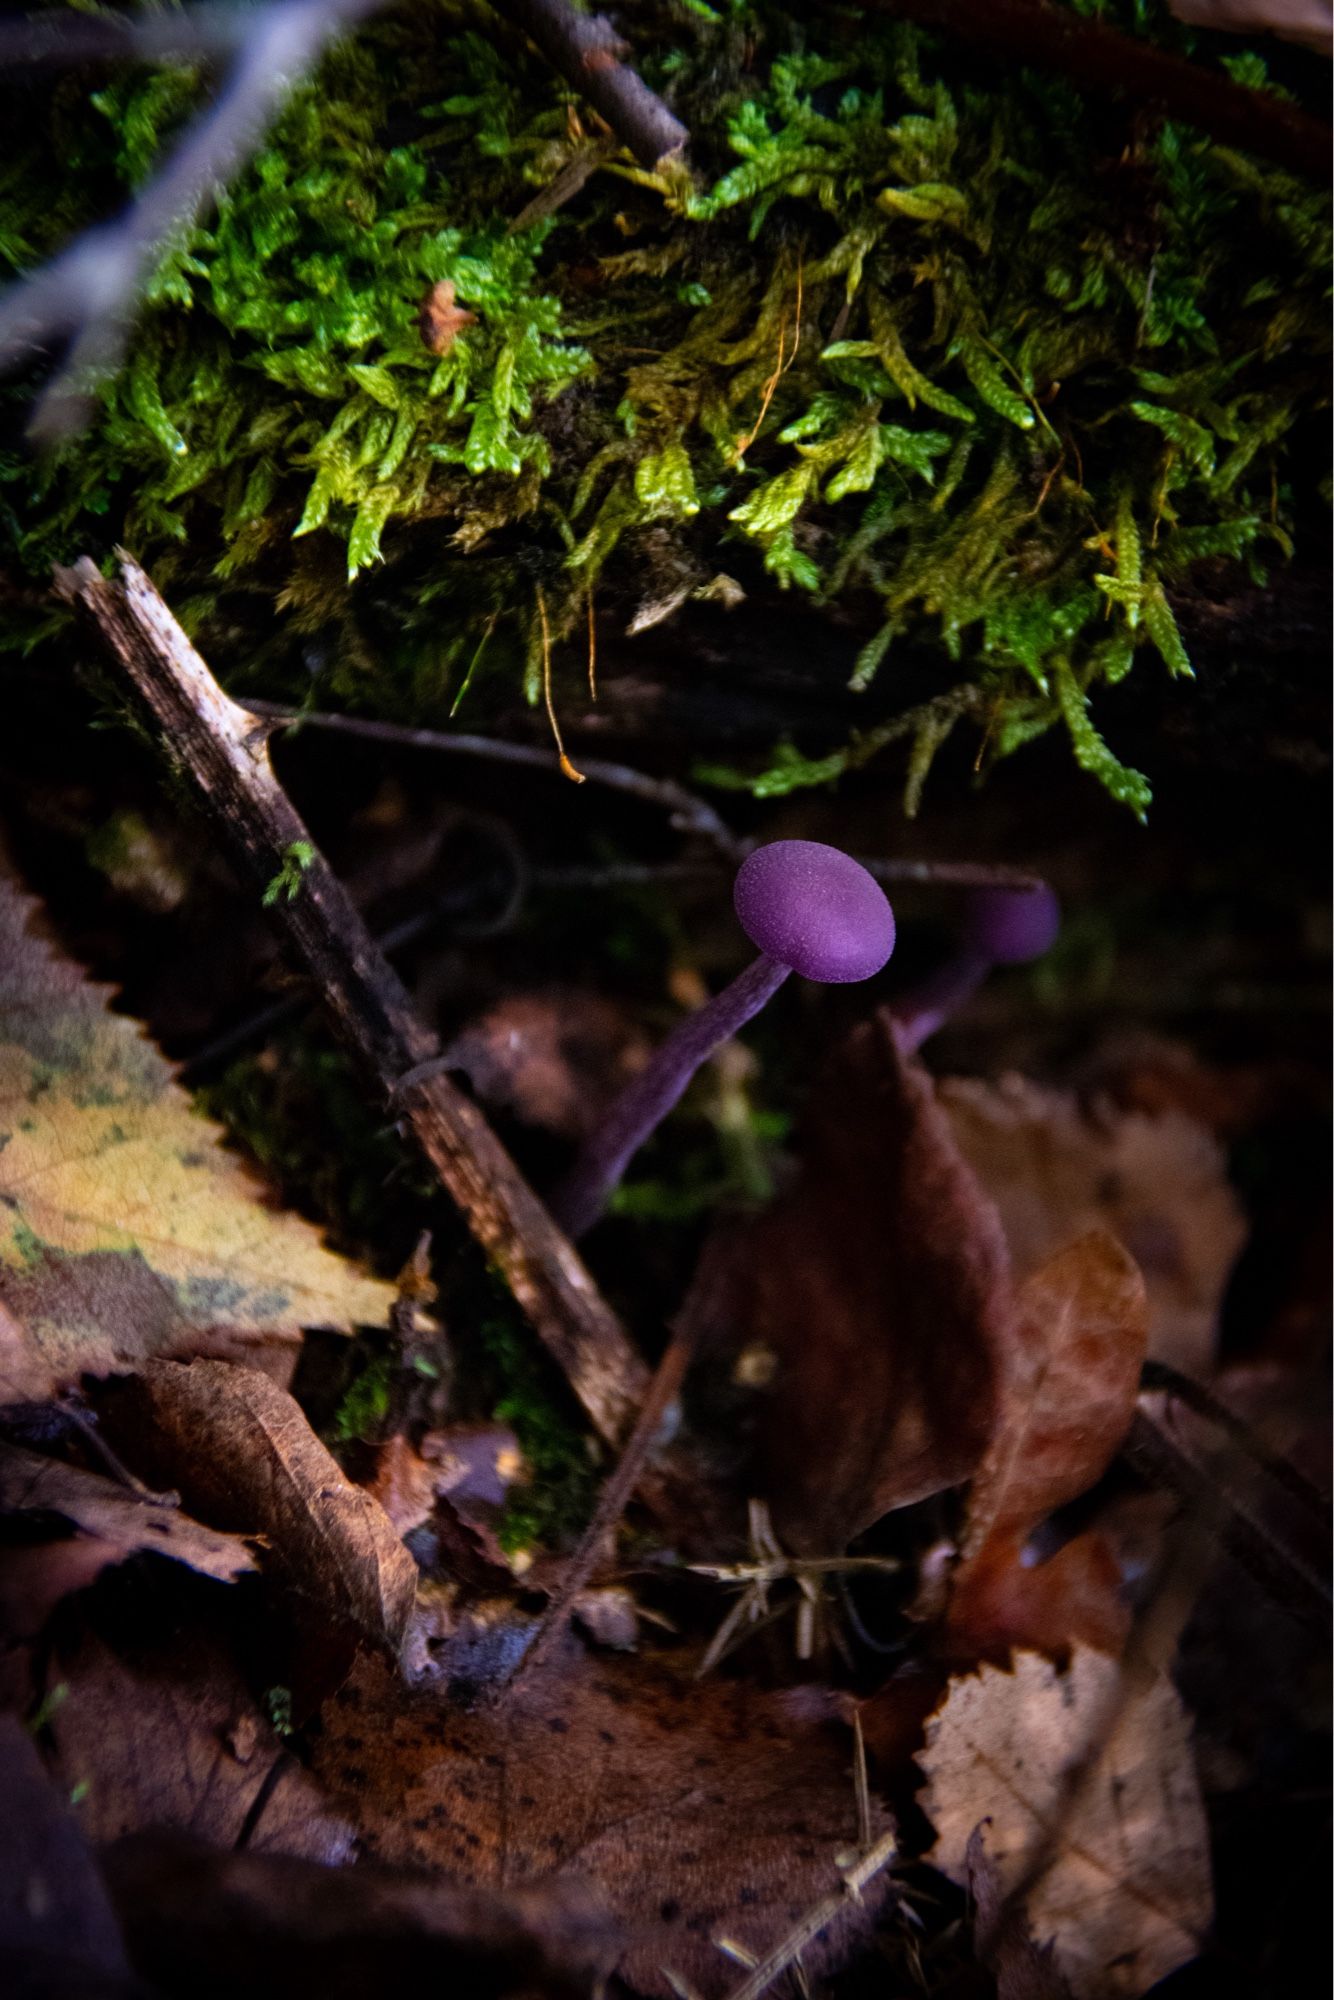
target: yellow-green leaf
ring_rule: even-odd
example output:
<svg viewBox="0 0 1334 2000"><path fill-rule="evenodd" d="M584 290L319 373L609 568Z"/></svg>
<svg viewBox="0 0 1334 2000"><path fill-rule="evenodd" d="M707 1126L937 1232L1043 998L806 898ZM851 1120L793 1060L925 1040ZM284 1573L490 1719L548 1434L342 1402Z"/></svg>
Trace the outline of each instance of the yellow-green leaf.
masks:
<svg viewBox="0 0 1334 2000"><path fill-rule="evenodd" d="M111 989L92 983L35 928L35 903L0 875L0 1401L45 1396L58 1383L139 1363L147 1356L212 1354L249 1359L284 1378L305 1326L341 1329L384 1321L393 1289L330 1251L307 1222L266 1205L260 1185L214 1124L196 1113L168 1063L135 1022L110 1010Z"/></svg>

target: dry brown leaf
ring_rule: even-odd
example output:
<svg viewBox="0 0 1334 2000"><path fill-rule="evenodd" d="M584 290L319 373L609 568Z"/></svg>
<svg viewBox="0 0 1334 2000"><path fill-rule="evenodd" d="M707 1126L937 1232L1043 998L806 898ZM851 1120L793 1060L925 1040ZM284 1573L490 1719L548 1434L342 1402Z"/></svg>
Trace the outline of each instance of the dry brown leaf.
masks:
<svg viewBox="0 0 1334 2000"><path fill-rule="evenodd" d="M1226 1282L1245 1236L1245 1224L1216 1138L1199 1123L1176 1109L1152 1117L1102 1104L1088 1110L1072 1095L1011 1075L994 1084L972 1079L944 1079L938 1096L964 1155L999 1210L1016 1272L1022 1276L1077 1236L1102 1226L1126 1246L1144 1274L1149 1304L1149 1352L1189 1374L1207 1376L1214 1363L1219 1312Z"/></svg>
<svg viewBox="0 0 1334 2000"><path fill-rule="evenodd" d="M0 875L0 1302L9 1312L0 1330L0 1402L39 1398L84 1372L104 1373L154 1354L232 1353L288 1374L303 1326L384 1322L393 1290L327 1250L310 1224L264 1206L261 1188L239 1158L224 1148L220 1129L196 1114L168 1064L135 1023L110 1011L111 989L91 983L34 928L35 903Z"/></svg>
<svg viewBox="0 0 1334 2000"><path fill-rule="evenodd" d="M985 1846L998 1871L1002 1895L1021 1894L1036 1944L1053 1943L1055 1960L1077 2000L1133 2000L1199 1951L1212 1911L1208 1833L1194 1763L1190 1724L1170 1679L1132 1673L1098 1652L1077 1647L1065 1674L1035 1653L1017 1653L1012 1674L990 1667L954 1679L927 1730L927 1747L918 1760L929 1780L920 1800L939 1837L928 1858L959 1884L967 1885L969 1841L981 1821L990 1820Z"/></svg>
<svg viewBox="0 0 1334 2000"><path fill-rule="evenodd" d="M1070 1989L1055 1965L1051 1945L1040 1948L1033 1941L1022 1899L1006 1900L996 1863L986 1851L985 1839L991 1824L986 1820L973 1830L965 1854L969 1893L974 1912L974 1943L978 1956L996 1975L997 2000L1070 2000Z"/></svg>
<svg viewBox="0 0 1334 2000"><path fill-rule="evenodd" d="M1114 1237L1098 1229L1049 1258L1025 1279L1015 1303L1015 1337L1009 1345L998 1429L972 1487L963 1557L965 1563L999 1540L1025 1537L1042 1519L1095 1484L1122 1443L1133 1415L1147 1342L1147 1300L1139 1267Z"/></svg>
<svg viewBox="0 0 1334 2000"><path fill-rule="evenodd" d="M333 1864L353 1859L353 1836L347 1821L330 1807L316 1782L284 1748L222 1650L197 1633L172 1628L129 1651L118 1650L90 1627L62 1640L48 1667L48 1688L64 1688L49 1721L61 1785L77 1799L78 1824L97 1846L151 1827L187 1830L219 1846L235 1846L243 1833L251 1850L300 1855Z"/></svg>
<svg viewBox="0 0 1334 2000"><path fill-rule="evenodd" d="M202 1359L193 1363L153 1362L121 1389L112 1410L118 1435L137 1444L136 1466L147 1466L154 1481L177 1488L193 1512L223 1528L263 1536L287 1581L333 1618L397 1652L404 1637L415 1596L417 1569L375 1497L347 1479L292 1397L260 1371Z"/></svg>
<svg viewBox="0 0 1334 2000"><path fill-rule="evenodd" d="M1026 1567L1021 1559L1027 1538L1046 1517L1096 1484L1123 1441L1134 1414L1147 1337L1147 1303L1139 1268L1114 1238L1099 1229L1051 1257L1030 1274L1018 1292L997 1429L973 1483L960 1562L954 1572L947 1616L947 1642L952 1650L994 1655L1015 1644L1056 1652L1077 1638L1116 1652L1126 1629L1119 1574L1112 1552L1093 1536L1082 1537L1039 1567Z"/></svg>
<svg viewBox="0 0 1334 2000"><path fill-rule="evenodd" d="M32 1636L32 1608L15 1622L6 1558L17 1552L23 1559L28 1591L36 1590L46 1572L42 1595L48 1610L71 1589L82 1588L105 1568L149 1551L184 1563L199 1573L226 1582L259 1567L245 1539L206 1527L178 1508L154 1503L112 1480L0 1441L0 1515L57 1514L81 1531L76 1538L26 1547L0 1556L0 1608L8 1604L9 1633Z"/></svg>
<svg viewBox="0 0 1334 2000"><path fill-rule="evenodd" d="M446 1051L452 1064L466 1073L479 1097L487 1104L504 1108L526 1123L577 1140L589 1135L618 1093L643 1066L650 1052L648 1040L620 1006L603 995L583 989L556 988L508 997L464 1027Z"/></svg>
<svg viewBox="0 0 1334 2000"><path fill-rule="evenodd" d="M292 1995L317 1994L321 2000L366 2000L367 1995L423 1992L473 2000L585 2000L621 1948L620 1936L594 1891L575 1881L481 1892L367 1866L336 1870L287 1855L221 1852L187 1836L160 1833L131 1836L103 1854L103 1867L135 1964L166 1991L200 2000L292 2000Z"/></svg>
<svg viewBox="0 0 1334 2000"><path fill-rule="evenodd" d="M632 1941L617 1970L635 1991L670 2000L672 1972L705 2000L727 1994L740 1976L716 1942L728 1937L761 1957L809 1906L840 1885L839 1863L855 1849L857 1826L850 1732L830 1719L832 1699L813 1689L777 1694L737 1682L697 1682L642 1659L587 1658L572 1647L561 1665L471 1713L443 1690L408 1695L381 1669L365 1665L324 1709L314 1770L355 1820L366 1849L386 1863L438 1870L463 1883L509 1885L571 1872L598 1883ZM864 1936L883 1889L878 1882L802 1959L813 1978Z"/></svg>
<svg viewBox="0 0 1334 2000"><path fill-rule="evenodd" d="M830 1553L889 1510L956 1484L973 1473L992 1434L996 1385L1011 1309L1008 1258L998 1215L959 1152L925 1070L899 1053L890 1015L884 1011L855 1030L817 1081L805 1130L801 1169L787 1191L733 1242L723 1315L741 1341L772 1357L773 1375L757 1403L762 1484L781 1535L799 1552Z"/></svg>

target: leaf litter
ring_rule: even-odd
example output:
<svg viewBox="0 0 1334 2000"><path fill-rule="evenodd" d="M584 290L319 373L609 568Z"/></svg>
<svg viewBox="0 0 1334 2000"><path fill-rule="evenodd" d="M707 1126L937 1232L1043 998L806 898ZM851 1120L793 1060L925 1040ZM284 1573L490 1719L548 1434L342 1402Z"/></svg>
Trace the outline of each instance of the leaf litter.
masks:
<svg viewBox="0 0 1334 2000"><path fill-rule="evenodd" d="M23 1134L54 1163L39 1207L23 1175L2 1185L25 1208L0 1273L0 1351L29 1399L80 1373L117 1372L96 1410L136 1476L180 1491L167 1535L146 1526L153 1500L87 1469L10 1444L2 1460L9 1518L66 1525L38 1554L81 1553L28 1603L28 1626L50 1619L41 1742L101 1861L137 1965L180 1987L203 1950L226 1991L228 1932L340 1993L358 1963L415 1966L438 1944L482 1993L585 1992L605 1973L642 1995L760 1996L791 1966L809 1981L913 1921L895 1867L924 1849L906 1806L920 1777L931 1864L973 1896L976 1949L1006 2000L1115 2000L1138 1992L1199 1950L1211 1917L1207 1843L1188 1720L1169 1680L1123 1664L1129 1610L1119 1546L1093 1523L1050 1543L1051 1519L1098 1486L1131 1424L1146 1345L1211 1356L1219 1294L1238 1226L1207 1150L1178 1132L1133 1140L1079 1121L1071 1102L1006 1084L1000 1116L981 1085L934 1084L879 1015L852 1033L814 1091L792 1182L765 1213L729 1233L707 1369L730 1363L748 1398L745 1463L708 1512L719 1523L739 1489L773 1517L765 1574L820 1592L821 1565L904 1566L915 1674L861 1667L860 1707L825 1653L812 1668L770 1652L699 1681L700 1648L644 1637L633 1574L606 1562L580 1616L598 1651L572 1637L530 1677L521 1664L536 1618L488 1548L478 1581L428 1582L402 1544L453 1504L496 1508L517 1468L502 1427L460 1423L388 1438L348 1476L271 1373L270 1336L290 1355L296 1325L382 1318L389 1291L335 1260L305 1225L273 1214L136 1029L31 933L29 908L11 896L0 910L20 913L28 992L69 999L68 1046L30 1106L69 1139L107 1074L144 1110L141 1186L172 1204L183 1119L239 1213L217 1228L254 1251L225 1345L189 1285L184 1231L163 1251L114 1228L125 1185L80 1209L50 1135ZM168 1543L197 1591L238 1579L328 1631L333 1666L305 1697L255 1685L255 1667L186 1609L157 1648L106 1636L96 1606L143 1550ZM541 1068L495 1088L533 1122L575 1130L562 1036L540 1021ZM908 1533L893 1561L843 1552L938 1496L957 1526L934 1554ZM170 1305L146 1315L90 1257L131 1263ZM271 1323L259 1304L275 1256L256 1219L295 1230ZM868 1786L852 1722L874 1714L876 1754ZM0 1020L32 1071L22 997ZM558 1591L561 1558L539 1557L529 1589ZM1150 1265L1144 1275L1107 1223L1127 1220ZM72 1264L89 1308L81 1321L59 1286ZM1154 1175L1191 1161L1172 1181L1154 1221ZM722 1535L711 1575L743 1575ZM479 1047L505 1054L504 1010ZM1183 1220L1193 1198L1210 1218L1196 1237ZM188 1248L207 1267L213 1237Z"/></svg>

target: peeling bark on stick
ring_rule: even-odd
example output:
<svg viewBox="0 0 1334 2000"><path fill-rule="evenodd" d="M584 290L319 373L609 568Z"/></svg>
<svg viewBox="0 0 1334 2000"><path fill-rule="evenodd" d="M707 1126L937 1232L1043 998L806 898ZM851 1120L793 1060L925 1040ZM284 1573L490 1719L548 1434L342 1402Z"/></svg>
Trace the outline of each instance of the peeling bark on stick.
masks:
<svg viewBox="0 0 1334 2000"><path fill-rule="evenodd" d="M146 574L123 553L119 580L107 581L88 558L56 574L56 590L91 622L133 696L240 874L261 890L301 856L300 878L270 905L274 921L321 991L337 1027L389 1097L400 1077L437 1054L435 1038L418 1018L405 988L372 938L346 892L318 851L271 768L267 728L224 694ZM648 1385L648 1372L577 1254L508 1155L478 1107L442 1074L431 1074L409 1087L402 1113L442 1182L560 1367L600 1435L613 1445L627 1433Z"/></svg>

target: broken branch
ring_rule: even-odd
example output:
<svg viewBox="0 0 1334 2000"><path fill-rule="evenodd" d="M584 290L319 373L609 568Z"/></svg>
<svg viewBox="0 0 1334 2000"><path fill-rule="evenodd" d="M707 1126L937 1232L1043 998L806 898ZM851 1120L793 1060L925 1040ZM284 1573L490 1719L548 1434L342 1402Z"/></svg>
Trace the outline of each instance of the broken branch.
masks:
<svg viewBox="0 0 1334 2000"><path fill-rule="evenodd" d="M687 129L636 73L620 60L628 49L604 15L579 13L565 0L491 0L496 11L525 33L555 70L594 108L644 167L658 171L683 154L690 138Z"/></svg>
<svg viewBox="0 0 1334 2000"><path fill-rule="evenodd" d="M1329 126L1282 97L1245 87L1201 65L1044 0L867 0L871 10L913 20L929 28L960 37L1001 58L1060 75L1090 96L1125 100L1196 128L1221 144L1251 152L1323 184L1327 177L1331 137Z"/></svg>
<svg viewBox="0 0 1334 2000"><path fill-rule="evenodd" d="M267 729L225 695L145 573L123 553L119 581L107 581L88 557L56 574L56 590L91 622L239 872L261 891L281 877L288 891L269 900L271 915L321 992L338 1028L389 1097L402 1076L436 1055L436 1040L417 1017L407 993L277 781L268 756ZM483 1249L500 1268L514 1296L564 1372L600 1436L613 1444L626 1433L645 1394L648 1372L576 1253L518 1170L477 1106L438 1072L404 1091L404 1118Z"/></svg>

